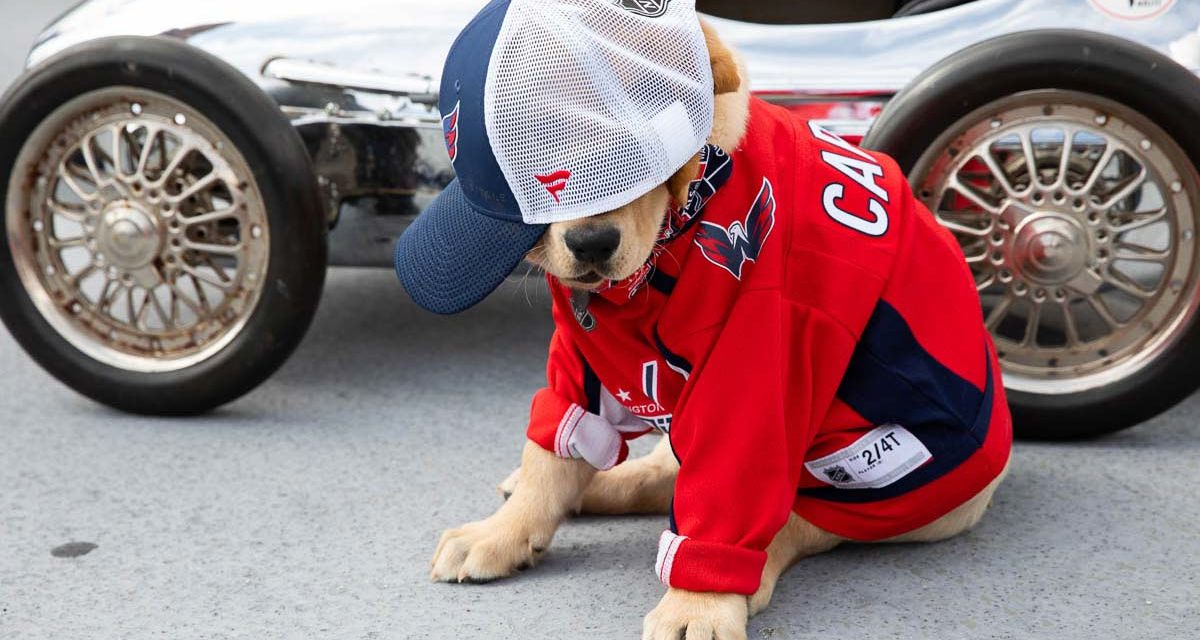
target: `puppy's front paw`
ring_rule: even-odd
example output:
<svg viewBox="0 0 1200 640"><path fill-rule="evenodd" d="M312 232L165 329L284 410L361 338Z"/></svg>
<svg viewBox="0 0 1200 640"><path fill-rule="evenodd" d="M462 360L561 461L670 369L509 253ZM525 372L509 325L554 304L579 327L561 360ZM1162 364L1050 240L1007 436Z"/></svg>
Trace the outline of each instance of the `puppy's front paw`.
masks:
<svg viewBox="0 0 1200 640"><path fill-rule="evenodd" d="M658 605L644 619L642 639L647 640L677 640L681 638L688 640L746 640L747 597L737 594L713 593L701 593L672 588L668 590Z"/></svg>
<svg viewBox="0 0 1200 640"><path fill-rule="evenodd" d="M484 520L467 524L460 528L446 531L442 536L432 560L430 578L435 581L452 582L485 582L508 576L517 571L532 565L542 554L549 543L550 536L531 531L526 527L514 525L510 519L494 516Z"/></svg>

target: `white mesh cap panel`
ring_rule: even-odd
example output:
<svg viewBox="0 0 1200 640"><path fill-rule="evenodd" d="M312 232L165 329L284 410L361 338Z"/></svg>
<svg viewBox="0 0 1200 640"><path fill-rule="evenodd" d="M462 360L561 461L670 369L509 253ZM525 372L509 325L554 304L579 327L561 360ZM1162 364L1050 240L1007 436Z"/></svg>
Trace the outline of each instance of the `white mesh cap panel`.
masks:
<svg viewBox="0 0 1200 640"><path fill-rule="evenodd" d="M545 224L607 212L628 203L662 183L702 147L712 128L713 90L707 50L692 0L512 0L492 53L484 94L485 123L493 152L519 204L526 224Z"/></svg>

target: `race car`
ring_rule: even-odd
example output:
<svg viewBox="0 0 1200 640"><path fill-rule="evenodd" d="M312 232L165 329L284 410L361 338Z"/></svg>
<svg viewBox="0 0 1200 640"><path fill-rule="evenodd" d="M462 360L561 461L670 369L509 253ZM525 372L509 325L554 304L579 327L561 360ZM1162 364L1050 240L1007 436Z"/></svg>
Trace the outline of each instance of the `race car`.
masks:
<svg viewBox="0 0 1200 640"><path fill-rule="evenodd" d="M0 243L0 317L29 354L64 383L95 400L133 413L200 413L237 398L270 376L295 349L314 315L328 265L390 266L395 238L453 176L436 107L441 65L453 37L484 0L261 1L88 0L54 21L36 40L24 72L0 104L0 187L4 193L4 241ZM995 340L1019 436L1070 439L1135 425L1171 406L1200 386L1200 256L1196 228L1200 204L1200 3L1180 0L864 0L852 3L698 1L698 8L744 59L753 91L850 140L895 156L919 198L959 241L980 291L985 321ZM670 0L609 0L653 4Z"/></svg>

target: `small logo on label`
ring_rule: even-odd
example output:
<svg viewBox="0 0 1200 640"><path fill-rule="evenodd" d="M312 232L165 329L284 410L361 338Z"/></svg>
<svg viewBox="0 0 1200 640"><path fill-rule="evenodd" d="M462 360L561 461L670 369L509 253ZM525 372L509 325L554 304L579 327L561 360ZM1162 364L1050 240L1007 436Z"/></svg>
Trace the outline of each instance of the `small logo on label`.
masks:
<svg viewBox="0 0 1200 640"><path fill-rule="evenodd" d="M853 480L853 476L843 467L839 465L837 465L824 469L823 473L828 477L831 482L838 483L845 483Z"/></svg>
<svg viewBox="0 0 1200 640"><path fill-rule="evenodd" d="M566 186L567 181L571 175L570 171L566 170L560 170L547 174L534 176L546 189L557 204L559 201L559 194Z"/></svg>
<svg viewBox="0 0 1200 640"><path fill-rule="evenodd" d="M460 103L457 100L452 111L441 119L445 142L449 158L452 163L456 160L458 145L458 123Z"/></svg>
<svg viewBox="0 0 1200 640"><path fill-rule="evenodd" d="M819 459L804 462L805 466L814 477L840 489L881 488L894 483L932 459L932 454L922 441L901 425L888 424L873 429L849 445Z"/></svg>
<svg viewBox="0 0 1200 640"><path fill-rule="evenodd" d="M613 0L613 4L632 13L643 16L652 18L662 16L667 10L670 0Z"/></svg>
<svg viewBox="0 0 1200 640"><path fill-rule="evenodd" d="M1111 17L1124 20L1141 20L1154 18L1163 14L1175 4L1176 0L1090 0L1093 7Z"/></svg>

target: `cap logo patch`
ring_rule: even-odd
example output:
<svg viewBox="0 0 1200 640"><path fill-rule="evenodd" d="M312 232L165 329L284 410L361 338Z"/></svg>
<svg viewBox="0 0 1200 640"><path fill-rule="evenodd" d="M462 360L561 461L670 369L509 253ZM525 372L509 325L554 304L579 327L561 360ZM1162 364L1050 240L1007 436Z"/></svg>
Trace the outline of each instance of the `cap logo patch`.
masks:
<svg viewBox="0 0 1200 640"><path fill-rule="evenodd" d="M567 170L560 170L547 174L534 176L545 188L552 197L556 203L559 203L559 193L565 188L567 181L571 176L571 172Z"/></svg>
<svg viewBox="0 0 1200 640"><path fill-rule="evenodd" d="M452 163L456 160L458 144L458 122L460 102L456 101L453 110L448 114L442 117L441 121L447 150L450 159Z"/></svg>
<svg viewBox="0 0 1200 640"><path fill-rule="evenodd" d="M659 17L666 13L670 0L613 0L613 4L632 13L652 18Z"/></svg>

